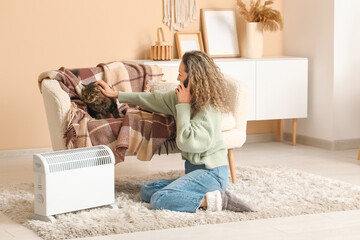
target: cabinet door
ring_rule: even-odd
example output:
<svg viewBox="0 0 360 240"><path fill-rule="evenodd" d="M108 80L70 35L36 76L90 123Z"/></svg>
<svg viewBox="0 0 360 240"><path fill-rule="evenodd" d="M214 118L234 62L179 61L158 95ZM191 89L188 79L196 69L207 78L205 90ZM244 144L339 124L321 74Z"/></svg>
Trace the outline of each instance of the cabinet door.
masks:
<svg viewBox="0 0 360 240"><path fill-rule="evenodd" d="M255 61L230 61L216 61L215 59L215 63L219 66L223 74L226 74L232 77L241 81L245 84L246 84L249 90L248 109L248 120L255 120Z"/></svg>
<svg viewBox="0 0 360 240"><path fill-rule="evenodd" d="M303 118L307 117L307 90L308 86L307 77L307 71L308 67L307 63L307 59L291 59L283 60L265 60L257 61L256 66L256 120L276 119L299 118Z"/></svg>

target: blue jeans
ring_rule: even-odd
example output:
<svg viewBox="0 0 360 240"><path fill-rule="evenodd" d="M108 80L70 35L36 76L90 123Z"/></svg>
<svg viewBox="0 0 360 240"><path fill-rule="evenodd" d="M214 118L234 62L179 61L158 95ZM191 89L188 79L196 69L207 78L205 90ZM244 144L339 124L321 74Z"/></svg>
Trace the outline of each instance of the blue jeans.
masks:
<svg viewBox="0 0 360 240"><path fill-rule="evenodd" d="M228 184L228 166L222 166L212 169L206 169L204 165L194 165L186 160L185 163L185 175L177 179L165 180L157 180L144 184L141 189L141 200L151 204L152 209L164 209L183 212L195 212L199 208L204 197L207 192L211 192L217 190L221 191L225 190Z"/></svg>

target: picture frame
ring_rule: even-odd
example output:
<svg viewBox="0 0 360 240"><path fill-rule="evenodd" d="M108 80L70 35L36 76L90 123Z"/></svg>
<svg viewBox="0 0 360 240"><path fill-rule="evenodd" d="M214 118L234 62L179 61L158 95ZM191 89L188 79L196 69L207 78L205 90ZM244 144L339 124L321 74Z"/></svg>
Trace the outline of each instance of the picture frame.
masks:
<svg viewBox="0 0 360 240"><path fill-rule="evenodd" d="M200 51L204 51L204 48L202 39L201 32L176 32L175 35L176 45L179 59L183 57L181 56L186 52L196 50Z"/></svg>
<svg viewBox="0 0 360 240"><path fill-rule="evenodd" d="M237 32L236 19L235 11L232 9L201 9L201 23L203 36L204 38L205 52L212 57L240 57L240 50Z"/></svg>

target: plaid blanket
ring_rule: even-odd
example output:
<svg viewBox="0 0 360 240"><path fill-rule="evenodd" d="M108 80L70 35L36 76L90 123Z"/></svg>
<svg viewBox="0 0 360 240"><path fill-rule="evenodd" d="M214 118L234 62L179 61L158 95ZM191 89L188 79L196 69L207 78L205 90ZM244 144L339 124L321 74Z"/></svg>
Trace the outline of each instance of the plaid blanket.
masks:
<svg viewBox="0 0 360 240"><path fill-rule="evenodd" d="M172 148L176 147L175 140L176 131L174 118L165 114L153 113L132 105L124 104L117 102L121 118L112 118L94 119L88 114L86 105L81 99L82 84L88 84L102 79L110 85L114 90L130 92L142 92L148 81L153 80L160 79L162 75L159 67L139 64L132 64L120 62L112 62L107 64L100 64L96 67L92 68L68 69L63 67L56 71L50 71L40 74L38 82L41 92L41 83L43 80L50 79L59 81L61 88L68 93L72 103L65 122L64 137L66 140L66 145L67 149L93 146L103 144L109 146L115 154L116 162L124 161L126 151L137 156L139 160L150 161L155 152L160 150L163 145L167 152L169 146Z"/></svg>

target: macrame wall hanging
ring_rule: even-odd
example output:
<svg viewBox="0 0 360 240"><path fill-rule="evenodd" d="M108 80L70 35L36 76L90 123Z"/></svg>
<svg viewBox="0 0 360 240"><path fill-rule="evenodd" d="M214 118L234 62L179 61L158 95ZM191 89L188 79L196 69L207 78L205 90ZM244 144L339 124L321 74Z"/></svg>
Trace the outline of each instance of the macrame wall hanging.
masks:
<svg viewBox="0 0 360 240"><path fill-rule="evenodd" d="M196 20L197 18L197 13L196 8L197 4L197 0L163 0L163 23L168 26L170 30L179 30L185 27L190 23Z"/></svg>

